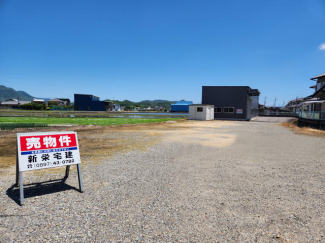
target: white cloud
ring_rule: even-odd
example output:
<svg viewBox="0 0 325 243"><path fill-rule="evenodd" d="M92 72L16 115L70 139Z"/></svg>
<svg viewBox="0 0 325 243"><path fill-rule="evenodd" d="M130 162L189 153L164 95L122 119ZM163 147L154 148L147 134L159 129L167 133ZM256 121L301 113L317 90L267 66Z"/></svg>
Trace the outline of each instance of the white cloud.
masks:
<svg viewBox="0 0 325 243"><path fill-rule="evenodd" d="M319 46L319 50L324 51L325 51L325 43L323 43Z"/></svg>

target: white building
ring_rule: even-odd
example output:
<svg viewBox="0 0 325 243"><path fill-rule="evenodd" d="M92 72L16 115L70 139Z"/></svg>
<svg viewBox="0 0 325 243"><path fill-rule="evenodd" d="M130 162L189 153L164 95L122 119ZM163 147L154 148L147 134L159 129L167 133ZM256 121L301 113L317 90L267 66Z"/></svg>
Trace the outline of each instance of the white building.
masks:
<svg viewBox="0 0 325 243"><path fill-rule="evenodd" d="M41 104L45 103L44 99L40 99L34 98L33 101L35 103Z"/></svg>
<svg viewBox="0 0 325 243"><path fill-rule="evenodd" d="M196 104L192 104L194 105L189 105L189 119L192 120L214 120L214 105L208 105Z"/></svg>

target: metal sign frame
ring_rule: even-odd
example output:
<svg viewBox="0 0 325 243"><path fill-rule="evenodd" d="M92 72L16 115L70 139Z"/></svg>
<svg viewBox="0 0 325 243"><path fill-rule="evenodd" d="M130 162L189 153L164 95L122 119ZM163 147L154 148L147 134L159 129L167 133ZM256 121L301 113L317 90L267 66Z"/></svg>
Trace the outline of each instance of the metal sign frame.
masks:
<svg viewBox="0 0 325 243"><path fill-rule="evenodd" d="M75 135L77 148L79 148L77 136L77 132L65 131L63 132L52 132L30 133L17 133L17 138L16 159L16 182L15 186L19 186L20 192L20 204L23 205L24 203L24 198L23 177L23 172L25 171L20 170L19 163L19 154L21 151L20 142L19 140L22 135L27 136L31 135L34 136L40 136L58 134L69 134L74 133ZM81 170L81 162L80 158L78 163L76 163L78 175L79 189L82 194L83 192L83 184ZM69 177L70 167L72 165L65 165L64 164L56 166L48 168L55 168L59 167L66 166L66 168L65 175L63 179L65 180ZM38 168L41 169L49 169L47 168Z"/></svg>

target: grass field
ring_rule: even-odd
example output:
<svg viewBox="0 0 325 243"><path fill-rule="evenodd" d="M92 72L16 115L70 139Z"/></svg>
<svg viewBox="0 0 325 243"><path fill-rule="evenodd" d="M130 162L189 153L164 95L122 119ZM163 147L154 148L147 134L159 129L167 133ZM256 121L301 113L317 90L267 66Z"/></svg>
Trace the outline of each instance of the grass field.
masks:
<svg viewBox="0 0 325 243"><path fill-rule="evenodd" d="M64 118L69 118L72 116L76 118L153 118L186 117L187 115L186 113L182 114L177 114L168 112L162 113L157 114L157 112L117 112L95 111L46 111L24 110L8 110L0 109L0 117L41 117Z"/></svg>
<svg viewBox="0 0 325 243"><path fill-rule="evenodd" d="M0 117L0 123L31 123L38 124L61 125L98 125L103 126L112 125L135 124L150 123L169 121L178 120L182 118L152 118L148 119L144 118L62 118L40 117Z"/></svg>

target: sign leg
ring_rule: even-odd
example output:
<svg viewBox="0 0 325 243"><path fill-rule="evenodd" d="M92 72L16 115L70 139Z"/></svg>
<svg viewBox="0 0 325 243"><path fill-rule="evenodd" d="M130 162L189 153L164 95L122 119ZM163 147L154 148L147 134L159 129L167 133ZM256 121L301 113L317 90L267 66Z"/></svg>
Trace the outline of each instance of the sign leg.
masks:
<svg viewBox="0 0 325 243"><path fill-rule="evenodd" d="M17 160L16 165L16 184L15 184L18 188L19 182L19 173L20 175L18 162Z"/></svg>
<svg viewBox="0 0 325 243"><path fill-rule="evenodd" d="M66 165L66 170L64 179L67 179L69 175L70 167L70 165L68 165L67 167Z"/></svg>
<svg viewBox="0 0 325 243"><path fill-rule="evenodd" d="M83 185L81 172L81 168L80 164L77 164L78 176L79 186L80 192L83 192Z"/></svg>
<svg viewBox="0 0 325 243"><path fill-rule="evenodd" d="M15 184L18 188L19 182L19 169L18 154L18 147L16 150L16 184Z"/></svg>
<svg viewBox="0 0 325 243"><path fill-rule="evenodd" d="M20 196L20 204L23 205L24 203L24 196L23 185L23 181L22 172L19 172L19 180Z"/></svg>

